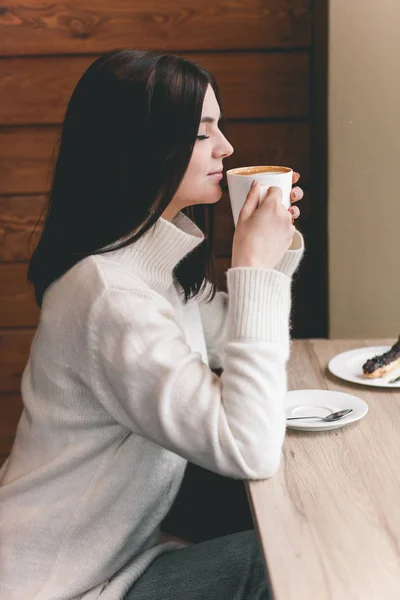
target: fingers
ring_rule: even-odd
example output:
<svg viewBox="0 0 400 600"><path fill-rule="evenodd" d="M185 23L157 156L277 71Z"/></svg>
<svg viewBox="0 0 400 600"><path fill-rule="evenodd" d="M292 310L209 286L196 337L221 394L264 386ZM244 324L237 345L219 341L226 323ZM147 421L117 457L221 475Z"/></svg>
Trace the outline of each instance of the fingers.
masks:
<svg viewBox="0 0 400 600"><path fill-rule="evenodd" d="M300 211L298 207L297 206L293 206L288 209L292 216L292 222L293 224L294 220L298 218L300 214Z"/></svg>
<svg viewBox="0 0 400 600"><path fill-rule="evenodd" d="M260 187L258 181L254 180L239 215L239 218L249 218L253 213L256 209L258 205L260 197Z"/></svg>
<svg viewBox="0 0 400 600"><path fill-rule="evenodd" d="M275 202L278 207L282 202L282 189L277 186L270 186L268 189L264 199L260 206L260 209L267 210L271 202Z"/></svg>
<svg viewBox="0 0 400 600"><path fill-rule="evenodd" d="M277 207L282 205L282 189L276 186L271 186L268 190L264 202L260 205L260 210L263 210L263 205L265 206L265 210L267 210L268 203L265 201L269 198L269 202L275 202ZM292 218L292 224L300 215L300 209L296 206L291 206L287 209L290 214ZM303 197L303 191L299 188L294 188L295 195L300 196L296 199L299 200ZM298 189L301 193L296 194ZM296 200L291 201L295 202Z"/></svg>
<svg viewBox="0 0 400 600"><path fill-rule="evenodd" d="M239 219L246 219L250 217L258 207L260 198L260 186L258 182L254 180L239 215ZM271 186L268 190L264 200L270 199L270 201L275 201L278 206L282 201L282 189L276 186ZM294 187L291 193L291 203L295 202L299 200L303 197L303 190L298 187ZM291 206L288 210L292 217L292 223L300 216L300 209L296 206ZM261 211L264 204L264 210L267 210L268 202L263 202L260 207Z"/></svg>
<svg viewBox="0 0 400 600"><path fill-rule="evenodd" d="M297 183L300 178L300 174L297 172L293 172L292 181L293 184Z"/></svg>
<svg viewBox="0 0 400 600"><path fill-rule="evenodd" d="M293 188L290 195L290 199L291 203L296 202L302 199L304 195L304 194L303 190L299 187L298 186Z"/></svg>

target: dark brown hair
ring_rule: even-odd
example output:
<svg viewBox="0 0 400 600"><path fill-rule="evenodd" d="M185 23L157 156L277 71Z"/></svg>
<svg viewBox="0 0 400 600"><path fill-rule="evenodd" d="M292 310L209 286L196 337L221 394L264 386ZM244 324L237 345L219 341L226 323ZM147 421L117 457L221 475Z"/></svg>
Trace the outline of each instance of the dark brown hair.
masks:
<svg viewBox="0 0 400 600"><path fill-rule="evenodd" d="M37 302L40 306L47 287L87 255L109 252L106 247L113 243L113 249L132 244L154 225L172 200L187 169L198 132L204 98L208 85L212 86L220 105L217 85L211 74L194 63L174 55L128 49L109 52L90 65L77 84L68 105L63 125L42 234L29 264L28 279L33 283ZM205 232L205 240L176 267L175 276L185 292L185 301L199 293L208 281L212 283L210 299L215 295L216 278L213 254L214 205L195 205L183 211Z"/></svg>

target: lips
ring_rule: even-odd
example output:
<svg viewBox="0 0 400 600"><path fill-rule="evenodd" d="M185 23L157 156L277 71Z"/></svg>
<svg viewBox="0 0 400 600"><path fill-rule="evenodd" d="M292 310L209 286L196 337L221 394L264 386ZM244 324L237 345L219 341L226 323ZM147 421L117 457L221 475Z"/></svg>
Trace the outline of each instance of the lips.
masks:
<svg viewBox="0 0 400 600"><path fill-rule="evenodd" d="M220 180L223 178L223 172L221 171L215 171L217 172L210 173L207 175L215 179Z"/></svg>

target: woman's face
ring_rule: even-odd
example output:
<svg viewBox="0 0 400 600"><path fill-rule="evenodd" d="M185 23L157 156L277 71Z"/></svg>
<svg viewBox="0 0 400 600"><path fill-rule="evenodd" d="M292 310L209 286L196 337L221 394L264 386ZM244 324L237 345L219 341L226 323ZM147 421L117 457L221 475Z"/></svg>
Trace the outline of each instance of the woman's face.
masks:
<svg viewBox="0 0 400 600"><path fill-rule="evenodd" d="M220 182L222 178L223 160L233 153L233 148L217 126L220 119L220 109L212 87L208 86L203 103L202 114L198 134L187 170L175 195L162 217L170 221L182 208L197 204L208 204L217 202L221 197L222 193Z"/></svg>

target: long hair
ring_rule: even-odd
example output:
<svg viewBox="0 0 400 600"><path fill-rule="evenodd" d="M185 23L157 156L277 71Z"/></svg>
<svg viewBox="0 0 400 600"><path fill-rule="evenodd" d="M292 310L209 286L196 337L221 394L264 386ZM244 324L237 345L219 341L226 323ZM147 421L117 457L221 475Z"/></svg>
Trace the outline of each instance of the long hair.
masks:
<svg viewBox="0 0 400 600"><path fill-rule="evenodd" d="M217 85L212 75L194 63L174 55L127 49L108 52L92 63L76 85L66 110L42 233L28 267L28 280L34 284L36 301L40 307L48 286L86 256L102 253L134 243L156 223L173 198L187 169L198 132L204 98L208 85L212 86L220 105ZM205 240L176 267L174 274L184 291L186 301L204 289L208 280L211 284L210 301L216 291L216 277L213 253L214 216L213 205L196 205L184 210L205 234Z"/></svg>

